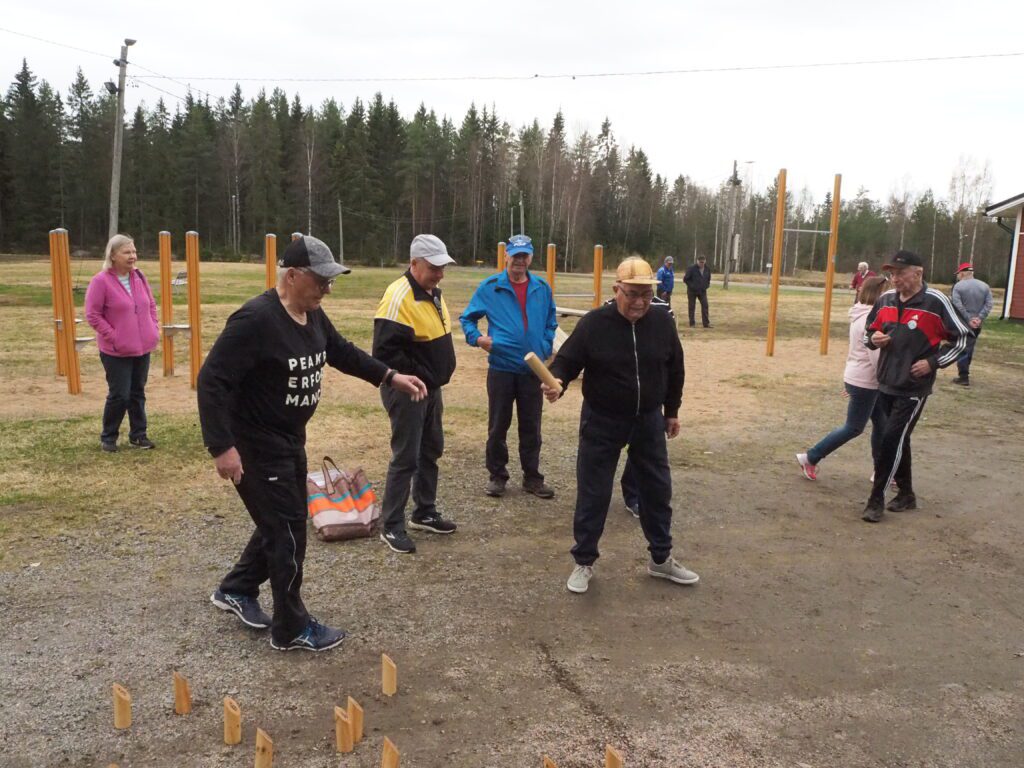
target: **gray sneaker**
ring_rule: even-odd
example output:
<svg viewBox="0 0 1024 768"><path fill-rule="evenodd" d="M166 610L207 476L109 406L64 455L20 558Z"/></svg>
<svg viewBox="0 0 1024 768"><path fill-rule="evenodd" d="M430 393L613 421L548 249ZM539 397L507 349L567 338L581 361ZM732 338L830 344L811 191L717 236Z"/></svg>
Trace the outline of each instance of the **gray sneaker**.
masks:
<svg viewBox="0 0 1024 768"><path fill-rule="evenodd" d="M592 566L579 565L577 564L574 569L567 582L567 587L569 591L576 593L585 593L588 589L589 582L593 575L593 570Z"/></svg>
<svg viewBox="0 0 1024 768"><path fill-rule="evenodd" d="M699 576L694 572L689 570L669 556L663 564L656 564L653 560L649 560L647 568L648 574L653 577L667 579L679 584L689 585L696 584L699 580Z"/></svg>

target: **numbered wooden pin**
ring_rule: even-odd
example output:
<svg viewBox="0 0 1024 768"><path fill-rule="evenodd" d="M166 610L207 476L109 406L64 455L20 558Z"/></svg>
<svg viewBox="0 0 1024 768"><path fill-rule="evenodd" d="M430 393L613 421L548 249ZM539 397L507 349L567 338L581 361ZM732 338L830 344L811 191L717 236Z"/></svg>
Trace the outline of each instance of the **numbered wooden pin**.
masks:
<svg viewBox="0 0 1024 768"><path fill-rule="evenodd" d="M385 736L383 747L381 764L381 768L399 768L400 758L400 753L390 739Z"/></svg>
<svg viewBox="0 0 1024 768"><path fill-rule="evenodd" d="M241 743L241 717L239 705L230 697L225 697L223 701L224 721L224 742L228 745L234 745Z"/></svg>
<svg viewBox="0 0 1024 768"><path fill-rule="evenodd" d="M347 711L338 706L334 706L334 710L336 745L336 751L340 753L348 753L353 751L353 736L352 725Z"/></svg>
<svg viewBox="0 0 1024 768"><path fill-rule="evenodd" d="M261 729L257 728L256 737L255 768L272 768L273 760L273 742L267 734Z"/></svg>
<svg viewBox="0 0 1024 768"><path fill-rule="evenodd" d="M126 729L131 726L132 714L132 702L131 697L127 690L119 684L113 683L114 728L119 729Z"/></svg>
<svg viewBox="0 0 1024 768"><path fill-rule="evenodd" d="M348 717L351 724L353 743L358 744L363 739L364 711L362 707L357 703L355 699L349 696L347 701Z"/></svg>
<svg viewBox="0 0 1024 768"><path fill-rule="evenodd" d="M621 755L615 748L610 745L606 745L605 768L623 768L624 763Z"/></svg>
<svg viewBox="0 0 1024 768"><path fill-rule="evenodd" d="M397 690L397 667L391 658L386 654L382 654L382 691L384 695L393 696Z"/></svg>
<svg viewBox="0 0 1024 768"><path fill-rule="evenodd" d="M174 696L174 710L177 715L185 715L190 713L192 709L192 699L190 687L188 681L177 672L173 672Z"/></svg>
<svg viewBox="0 0 1024 768"><path fill-rule="evenodd" d="M556 764L547 756L545 754L543 757L543 768L557 768Z"/></svg>

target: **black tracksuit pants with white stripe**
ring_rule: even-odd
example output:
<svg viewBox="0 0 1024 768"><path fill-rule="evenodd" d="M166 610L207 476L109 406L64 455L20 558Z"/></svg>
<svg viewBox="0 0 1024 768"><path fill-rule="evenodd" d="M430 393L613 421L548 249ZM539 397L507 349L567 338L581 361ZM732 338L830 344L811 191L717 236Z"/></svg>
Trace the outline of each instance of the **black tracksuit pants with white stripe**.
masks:
<svg viewBox="0 0 1024 768"><path fill-rule="evenodd" d="M902 494L913 494L911 459L911 435L922 413L928 396L902 396L879 392L876 407L881 409L885 424L874 468L874 479L871 495L873 501L884 501L886 490L894 479Z"/></svg>
<svg viewBox="0 0 1024 768"><path fill-rule="evenodd" d="M300 595L306 546L306 479L307 469L305 453L285 457L261 458L239 448L244 470L241 483L235 487L256 527L238 561L220 584L221 591L256 598L261 585L269 579L273 598L272 638L279 644L289 643L307 627L309 616Z"/></svg>

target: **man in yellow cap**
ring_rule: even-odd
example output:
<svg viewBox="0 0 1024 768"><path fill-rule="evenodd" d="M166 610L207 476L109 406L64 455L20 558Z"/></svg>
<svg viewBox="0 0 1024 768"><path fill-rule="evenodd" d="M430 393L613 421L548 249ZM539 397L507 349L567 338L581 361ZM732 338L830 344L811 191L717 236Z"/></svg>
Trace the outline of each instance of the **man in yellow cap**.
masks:
<svg viewBox="0 0 1024 768"><path fill-rule="evenodd" d="M615 303L600 306L581 319L551 365L551 373L561 382L560 390L541 385L547 399L553 403L563 394L568 384L585 370L577 466L577 495L574 518L575 544L571 551L576 564L566 586L574 593L587 592L613 489L615 471L622 449L626 446L640 496L640 520L650 554L647 570L651 576L683 584L695 584L700 577L671 558L672 485L665 438L675 438L681 429L678 417L684 380L683 351L673 319L665 312L649 312L658 281L648 263L635 256L622 262L616 271Z"/></svg>

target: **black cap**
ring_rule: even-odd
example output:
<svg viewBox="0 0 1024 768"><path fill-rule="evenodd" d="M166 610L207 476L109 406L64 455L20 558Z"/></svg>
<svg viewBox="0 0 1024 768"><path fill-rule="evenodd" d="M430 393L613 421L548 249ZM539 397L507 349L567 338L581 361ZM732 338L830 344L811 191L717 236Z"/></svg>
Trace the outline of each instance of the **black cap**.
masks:
<svg viewBox="0 0 1024 768"><path fill-rule="evenodd" d="M882 266L883 270L901 269L905 267L923 267L923 262L920 256L915 253L904 250L900 250L890 258L888 262Z"/></svg>
<svg viewBox="0 0 1024 768"><path fill-rule="evenodd" d="M322 277L332 279L340 275L350 273L350 269L335 261L332 253L327 245L317 238L307 235L296 239L290 242L278 263L279 267L286 267L307 268Z"/></svg>

